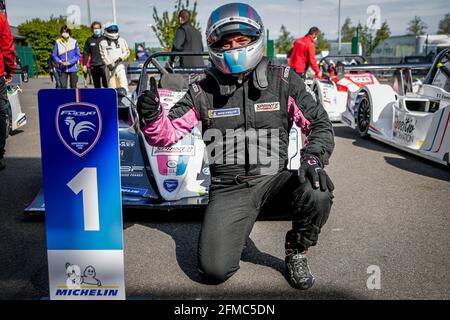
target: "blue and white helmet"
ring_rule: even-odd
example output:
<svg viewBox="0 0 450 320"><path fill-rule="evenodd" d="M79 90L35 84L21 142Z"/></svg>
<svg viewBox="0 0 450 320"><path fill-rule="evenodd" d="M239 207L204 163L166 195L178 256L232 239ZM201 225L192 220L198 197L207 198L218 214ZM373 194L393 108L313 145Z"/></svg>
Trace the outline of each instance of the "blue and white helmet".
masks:
<svg viewBox="0 0 450 320"><path fill-rule="evenodd" d="M231 3L220 6L212 12L208 21L206 35L210 58L215 67L225 74L229 74L238 75L249 71L255 68L261 60L263 56L265 47L264 28L262 21L259 15L250 5L242 3ZM216 45L224 36L236 33L252 37L252 41L247 45L238 48L230 49L222 49Z"/></svg>
<svg viewBox="0 0 450 320"><path fill-rule="evenodd" d="M119 28L117 24L111 22L107 22L104 26L104 36L112 40L117 40L119 37Z"/></svg>

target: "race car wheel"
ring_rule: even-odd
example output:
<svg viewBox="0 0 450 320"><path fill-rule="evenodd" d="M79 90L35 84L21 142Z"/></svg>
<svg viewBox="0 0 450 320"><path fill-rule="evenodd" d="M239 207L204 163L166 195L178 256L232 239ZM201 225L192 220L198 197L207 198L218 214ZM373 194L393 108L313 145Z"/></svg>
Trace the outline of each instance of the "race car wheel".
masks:
<svg viewBox="0 0 450 320"><path fill-rule="evenodd" d="M371 107L369 98L365 92L360 98L357 115L357 126L360 136L364 138L369 136L368 132L370 124L371 118Z"/></svg>

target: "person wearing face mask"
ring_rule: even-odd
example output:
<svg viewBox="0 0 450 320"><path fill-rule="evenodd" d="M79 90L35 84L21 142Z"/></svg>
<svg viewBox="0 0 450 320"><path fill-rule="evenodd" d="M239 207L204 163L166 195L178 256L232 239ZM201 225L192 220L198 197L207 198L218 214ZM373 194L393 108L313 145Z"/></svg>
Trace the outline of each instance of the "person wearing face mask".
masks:
<svg viewBox="0 0 450 320"><path fill-rule="evenodd" d="M119 27L113 23L106 23L104 30L104 39L99 43L100 50L100 54L104 63L106 66L106 74L108 81L108 88L115 88L119 87L124 88L128 91L128 80L126 74L126 69L124 63L125 60L129 57L130 53L127 43L119 34Z"/></svg>
<svg viewBox="0 0 450 320"><path fill-rule="evenodd" d="M61 38L56 40L52 56L53 60L59 68L60 74L60 81L63 88L67 88L68 81L71 89L77 87L78 78L77 73L78 69L78 65L80 57L80 52L77 40L71 37L71 30L65 25L60 29Z"/></svg>
<svg viewBox="0 0 450 320"><path fill-rule="evenodd" d="M315 46L314 42L321 33L317 27L312 27L305 36L295 41L290 58L289 62L289 66L295 69L296 72L303 78L305 78L305 75L309 67L311 67L315 73L315 77L322 78L322 73L318 66L315 54Z"/></svg>
<svg viewBox="0 0 450 320"><path fill-rule="evenodd" d="M138 61L145 62L149 56L149 55L143 45L139 45L137 48L136 55L136 60Z"/></svg>
<svg viewBox="0 0 450 320"><path fill-rule="evenodd" d="M91 29L93 33L91 37L87 39L84 48L83 58L81 62L83 69L83 73L88 73L88 64L90 61L90 69L95 88L108 87L105 71L105 65L101 56L100 51L100 42L105 39L103 35L101 22L95 21L91 25Z"/></svg>

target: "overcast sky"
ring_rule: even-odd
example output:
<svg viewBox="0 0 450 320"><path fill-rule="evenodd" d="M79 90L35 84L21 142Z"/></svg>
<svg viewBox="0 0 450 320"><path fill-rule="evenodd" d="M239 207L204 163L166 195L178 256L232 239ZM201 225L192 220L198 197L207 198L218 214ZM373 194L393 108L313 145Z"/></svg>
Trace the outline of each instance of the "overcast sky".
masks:
<svg viewBox="0 0 450 320"><path fill-rule="evenodd" d="M249 3L259 12L266 26L270 31L270 38L274 39L278 36L280 27L283 23L295 37L305 33L313 24L325 32L326 38L331 39L337 39L338 21L338 0L260 0L256 1L242 0L241 2ZM387 20L393 35L400 35L405 34L408 22L414 15L420 16L428 26L428 32L433 35L438 27L438 22L446 13L450 13L447 0L379 0L375 1L357 0L341 0L341 11L342 21L346 17L350 17L355 24L360 20L364 25L368 17L366 10L369 5L376 5L380 7L382 21ZM152 5L156 6L160 14L166 10L172 11L177 0L116 0L117 12L117 19L122 35L132 47L135 42L145 41L147 46L158 46L158 42L153 33L147 25L153 23L152 12ZM68 7L72 5L78 5L81 11L81 23L88 24L87 0L6 0L9 21L11 25L17 25L29 19L37 17L46 19L53 15L65 15ZM112 20L112 5L110 0L90 0L92 19L104 22ZM206 22L212 10L224 3L224 0L197 0L198 6L198 17L204 35Z"/></svg>

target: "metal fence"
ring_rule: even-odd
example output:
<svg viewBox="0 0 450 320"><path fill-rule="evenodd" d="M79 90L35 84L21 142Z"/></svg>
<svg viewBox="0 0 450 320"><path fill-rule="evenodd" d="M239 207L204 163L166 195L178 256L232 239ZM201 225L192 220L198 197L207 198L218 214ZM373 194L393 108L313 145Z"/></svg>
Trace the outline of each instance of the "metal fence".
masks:
<svg viewBox="0 0 450 320"><path fill-rule="evenodd" d="M37 57L33 50L31 46L25 46L15 45L16 54L20 59L22 66L28 65L28 71L29 77L37 77L38 73L39 74Z"/></svg>

